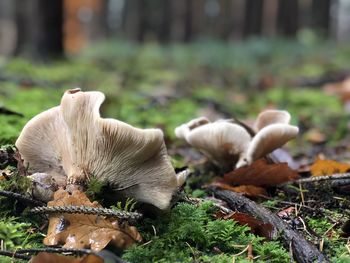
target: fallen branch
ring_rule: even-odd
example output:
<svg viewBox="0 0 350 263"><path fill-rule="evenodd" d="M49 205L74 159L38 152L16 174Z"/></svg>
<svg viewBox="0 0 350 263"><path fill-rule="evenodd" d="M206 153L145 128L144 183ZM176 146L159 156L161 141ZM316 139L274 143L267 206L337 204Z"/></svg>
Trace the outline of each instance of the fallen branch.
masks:
<svg viewBox="0 0 350 263"><path fill-rule="evenodd" d="M25 255L18 253L15 251L10 251L0 250L0 256L5 256L9 257L14 258L25 260L30 260L31 258L31 256Z"/></svg>
<svg viewBox="0 0 350 263"><path fill-rule="evenodd" d="M14 251L12 251L0 250L0 255L25 260L30 260L32 255L34 255L38 254L42 252L50 253L59 254L70 256L77 256L79 257L84 255L88 255L92 254L101 257L106 261L113 259L114 261L112 262L121 263L128 263L113 253L108 250L103 250L99 252L95 252L89 249L74 249L54 247L46 247L42 248L38 248L22 249Z"/></svg>
<svg viewBox="0 0 350 263"><path fill-rule="evenodd" d="M46 205L45 203L34 199L32 199L23 195L16 193L10 191L0 190L0 196L4 196L6 197L15 199L23 203L32 205L33 206L41 206Z"/></svg>
<svg viewBox="0 0 350 263"><path fill-rule="evenodd" d="M240 210L238 211L247 212L262 219L264 222L272 224L276 229L279 234L280 234L286 248L290 248L288 247L291 246L294 258L298 262L302 263L317 262L330 262L315 246L303 238L300 234L295 231L287 224L281 219L277 216L265 208L245 197L237 193L225 190L221 190L213 187L207 189L217 197L227 202L230 208Z"/></svg>
<svg viewBox="0 0 350 263"><path fill-rule="evenodd" d="M29 254L33 255L37 254L41 252L52 253L64 254L67 255L67 254L80 256L89 254L93 254L97 255L98 254L89 249L74 249L55 247L45 247L43 248L37 248L21 249L14 252L17 254Z"/></svg>
<svg viewBox="0 0 350 263"><path fill-rule="evenodd" d="M343 173L339 174L335 174L326 176L317 176L305 178L299 179L294 181L290 181L286 183L279 185L281 186L288 185L286 184L301 183L318 182L322 181L333 180L337 180L350 179L350 173Z"/></svg>
<svg viewBox="0 0 350 263"><path fill-rule="evenodd" d="M142 216L143 215L137 212L118 211L111 209L104 208L100 207L100 208L84 206L39 206L41 207L36 207L30 210L31 213L39 214L42 213L50 214L51 213L59 213L82 214L92 214L96 215L116 217L116 218L126 220L137 220L141 218Z"/></svg>

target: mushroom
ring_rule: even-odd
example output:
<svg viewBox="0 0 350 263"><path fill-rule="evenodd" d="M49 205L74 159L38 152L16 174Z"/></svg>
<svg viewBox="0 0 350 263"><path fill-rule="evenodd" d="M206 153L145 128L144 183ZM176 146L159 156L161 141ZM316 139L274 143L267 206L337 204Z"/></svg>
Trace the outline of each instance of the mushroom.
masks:
<svg viewBox="0 0 350 263"><path fill-rule="evenodd" d="M198 149L217 165L226 169L238 168L250 164L254 161L265 156L297 136L298 132L298 127L289 124L291 118L289 113L285 111L273 110L267 110L259 114L254 127L255 131L238 121L232 120L219 120L212 123L204 117L198 118L180 126L175 129L175 133L177 137L183 139L188 143Z"/></svg>
<svg viewBox="0 0 350 263"><path fill-rule="evenodd" d="M45 173L51 175L56 182L65 182L59 186L86 185L91 178L107 183L113 190L140 201L151 204L161 209L166 209L169 205L173 194L184 182L185 178L184 174L176 175L168 157L164 141L164 137L161 129L138 129L118 120L101 118L98 110L105 98L104 94L100 92L82 92L79 88L65 91L59 106L50 109L37 115L26 124L16 142L17 147L25 163L29 165L29 173Z"/></svg>

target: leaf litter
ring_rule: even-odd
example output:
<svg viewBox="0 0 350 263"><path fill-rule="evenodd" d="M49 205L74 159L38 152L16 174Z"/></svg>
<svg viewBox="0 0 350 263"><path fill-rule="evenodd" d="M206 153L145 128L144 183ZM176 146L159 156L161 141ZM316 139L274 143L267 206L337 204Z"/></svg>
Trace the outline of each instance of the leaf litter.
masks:
<svg viewBox="0 0 350 263"><path fill-rule="evenodd" d="M45 245L50 246L63 245L64 248L74 248L78 249L83 248L90 248L94 251L99 251L106 247L109 244L119 248L126 248L137 242L142 240L140 235L135 227L129 225L125 222L122 223L117 220L106 218L102 216L96 215L76 214L61 213L50 216L49 221L48 233L44 240ZM91 203L84 193L78 190L74 190L71 194L60 188L54 195L54 200L49 202L47 206L76 206L101 207L96 201Z"/></svg>

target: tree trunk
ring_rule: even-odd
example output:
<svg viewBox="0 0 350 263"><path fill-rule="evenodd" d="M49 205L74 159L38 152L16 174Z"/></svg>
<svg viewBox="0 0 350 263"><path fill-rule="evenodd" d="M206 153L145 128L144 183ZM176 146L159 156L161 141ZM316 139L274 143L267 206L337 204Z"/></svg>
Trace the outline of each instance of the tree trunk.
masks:
<svg viewBox="0 0 350 263"><path fill-rule="evenodd" d="M185 25L184 42L189 42L193 37L193 16L193 6L194 4L192 0L186 0ZM199 11L200 10L195 10L195 13L198 12L197 15L200 14ZM201 0L196 0L199 1Z"/></svg>
<svg viewBox="0 0 350 263"><path fill-rule="evenodd" d="M63 0L52 0L48 1L44 0L33 0L29 1L16 0L16 19L18 35L18 39L16 51L17 54L24 54L35 58L44 59L62 57L64 52L63 47Z"/></svg>
<svg viewBox="0 0 350 263"><path fill-rule="evenodd" d="M10 55L14 53L15 45L16 47L17 36L17 32L15 20L15 9L14 2L11 0L3 0L1 1L0 2L0 55Z"/></svg>
<svg viewBox="0 0 350 263"><path fill-rule="evenodd" d="M63 45L63 0L39 0L38 13L38 30L39 28L37 43L35 48L37 55L44 58L53 57L60 57L64 54Z"/></svg>
<svg viewBox="0 0 350 263"><path fill-rule="evenodd" d="M299 18L298 1L296 0L279 0L278 15L278 20L279 30L281 34L288 36L295 36L299 26Z"/></svg>
<svg viewBox="0 0 350 263"><path fill-rule="evenodd" d="M321 34L325 35L323 36L328 36L329 32L330 20L330 15L331 1L329 0L313 0L312 5L312 25L314 28L319 30Z"/></svg>
<svg viewBox="0 0 350 263"><path fill-rule="evenodd" d="M276 0L265 0L263 8L263 16L262 29L263 35L268 36L273 36L276 34L277 18L277 13L278 1Z"/></svg>
<svg viewBox="0 0 350 263"><path fill-rule="evenodd" d="M261 33L262 9L263 11L263 0L247 0L246 3L246 7L245 30L245 35L260 35Z"/></svg>

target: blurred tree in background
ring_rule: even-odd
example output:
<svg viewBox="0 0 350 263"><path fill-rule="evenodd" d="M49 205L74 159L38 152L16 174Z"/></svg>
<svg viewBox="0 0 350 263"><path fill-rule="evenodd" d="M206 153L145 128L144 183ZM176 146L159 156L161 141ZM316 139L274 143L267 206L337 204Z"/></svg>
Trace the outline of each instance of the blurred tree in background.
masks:
<svg viewBox="0 0 350 263"><path fill-rule="evenodd" d="M350 30L349 12L350 4L348 0L175 0L73 0L30 0L24 1L0 0L0 55L29 55L33 57L46 58L62 56L65 52L72 54L79 52L87 44L109 38L124 38L136 42L155 41L162 43L194 41L203 38L213 38L227 41L238 40L254 35L270 37L275 36L284 36L293 37L302 29L310 29L323 37L342 41L347 40Z"/></svg>

